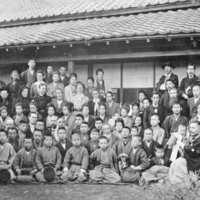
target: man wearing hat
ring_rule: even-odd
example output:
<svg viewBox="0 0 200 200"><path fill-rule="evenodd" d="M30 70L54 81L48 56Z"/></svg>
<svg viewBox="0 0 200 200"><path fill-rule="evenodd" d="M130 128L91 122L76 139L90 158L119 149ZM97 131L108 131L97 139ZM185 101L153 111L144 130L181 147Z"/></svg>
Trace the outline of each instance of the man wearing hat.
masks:
<svg viewBox="0 0 200 200"><path fill-rule="evenodd" d="M165 84L168 79L171 79L173 82L175 86L176 87L178 88L179 83L178 76L172 73L173 69L175 69L175 65L174 67L171 63L164 63L166 64L162 65L163 71L164 69L166 73L162 76L157 84L156 85L158 93L159 91L162 95L166 89L166 84Z"/></svg>
<svg viewBox="0 0 200 200"><path fill-rule="evenodd" d="M185 99L187 100L189 98L193 97L192 87L197 84L200 85L200 81L198 81L199 79L195 74L196 66L194 64L190 63L189 63L187 67L187 77L182 79L179 90L180 95Z"/></svg>

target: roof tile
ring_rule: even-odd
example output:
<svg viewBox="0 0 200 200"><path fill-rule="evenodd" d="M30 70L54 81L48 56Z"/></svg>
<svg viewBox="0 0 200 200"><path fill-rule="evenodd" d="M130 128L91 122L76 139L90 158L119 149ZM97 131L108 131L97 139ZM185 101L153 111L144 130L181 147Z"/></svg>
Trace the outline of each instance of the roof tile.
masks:
<svg viewBox="0 0 200 200"><path fill-rule="evenodd" d="M81 20L75 20L51 23L5 28L0 28L0 46L8 45L34 44L41 43L63 42L66 41L68 42L90 40L96 39L128 37L141 36L147 36L163 34L192 33L200 33L200 8L198 9L194 9L163 12L143 14L124 16L105 18L107 17Z"/></svg>

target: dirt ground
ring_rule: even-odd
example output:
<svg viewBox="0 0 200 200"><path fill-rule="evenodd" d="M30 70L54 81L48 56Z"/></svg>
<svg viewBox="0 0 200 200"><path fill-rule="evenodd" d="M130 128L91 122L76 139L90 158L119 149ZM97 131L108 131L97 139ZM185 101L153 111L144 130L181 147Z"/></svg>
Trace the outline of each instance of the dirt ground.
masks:
<svg viewBox="0 0 200 200"><path fill-rule="evenodd" d="M70 184L62 185L32 184L25 184L21 185L17 184L10 185L0 185L0 200L62 200L102 200L124 200L122 199L131 200L147 200L153 199L148 191L140 190L142 189L135 185L111 185L101 184L97 185L85 184Z"/></svg>

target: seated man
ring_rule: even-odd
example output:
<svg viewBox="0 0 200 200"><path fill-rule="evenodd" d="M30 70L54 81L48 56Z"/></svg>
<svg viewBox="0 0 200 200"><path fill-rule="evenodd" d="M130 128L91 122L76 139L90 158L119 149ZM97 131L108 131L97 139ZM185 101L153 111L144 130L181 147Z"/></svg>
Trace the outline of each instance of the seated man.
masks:
<svg viewBox="0 0 200 200"><path fill-rule="evenodd" d="M55 181L57 180L59 175L61 174L59 170L61 165L61 155L58 149L56 149L58 148L53 146L53 136L49 134L45 133L44 138L44 146L38 149L36 156L36 164L38 171L38 172L36 175L36 179L40 182L46 182L48 181L45 177L43 173L46 167L51 167L54 169L55 173L56 176L54 177L53 181Z"/></svg>
<svg viewBox="0 0 200 200"><path fill-rule="evenodd" d="M194 172L199 170L200 168L200 123L198 122L192 122L189 126L190 137L189 138L189 145L188 145L183 142L179 142L179 144L183 150L183 157L180 157L173 162L170 167L169 174L169 179L173 184L180 183L189 178L189 172L192 171Z"/></svg>
<svg viewBox="0 0 200 200"><path fill-rule="evenodd" d="M24 148L23 148L17 153L13 162L13 167L17 174L16 181L19 182L31 182L35 180L34 177L34 176L37 171L35 163L36 154L36 150L31 147L33 147L33 143L32 138L30 135L24 138Z"/></svg>
<svg viewBox="0 0 200 200"><path fill-rule="evenodd" d="M117 157L114 151L110 147L109 149L108 140L105 136L101 136L99 139L99 144L100 148L95 150L90 156L90 165L93 170L92 169L89 173L91 181L92 182L101 182L116 183L121 182L121 179L118 173L117 161Z"/></svg>

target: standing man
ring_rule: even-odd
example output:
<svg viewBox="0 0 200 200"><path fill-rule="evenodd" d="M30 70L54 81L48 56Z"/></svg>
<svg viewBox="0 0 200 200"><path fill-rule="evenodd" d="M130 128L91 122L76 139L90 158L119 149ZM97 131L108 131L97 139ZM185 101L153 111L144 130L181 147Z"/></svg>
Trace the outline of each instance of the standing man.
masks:
<svg viewBox="0 0 200 200"><path fill-rule="evenodd" d="M27 86L30 88L32 84L32 83L36 82L36 76L35 69L36 63L34 59L30 59L32 60L29 60L28 64L29 68L25 71L20 74L20 78L25 84Z"/></svg>
<svg viewBox="0 0 200 200"><path fill-rule="evenodd" d="M187 67L187 77L182 79L179 90L180 95L185 99L187 100L188 98L193 97L192 87L194 86L199 79L195 74L196 66L194 65L195 64L189 63Z"/></svg>
<svg viewBox="0 0 200 200"><path fill-rule="evenodd" d="M193 95L194 97L189 98L187 104L188 102L188 106L190 111L190 116L189 114L190 119L196 116L198 112L197 113L198 107L198 106L200 103L200 87L199 85L195 85L195 87L194 85L192 89Z"/></svg>
<svg viewBox="0 0 200 200"><path fill-rule="evenodd" d="M13 100L13 99L18 97L18 93L20 89L21 86L25 84L20 80L19 79L19 74L17 70L13 70L11 74L11 81L12 82L8 83L7 87L10 97L11 100Z"/></svg>
<svg viewBox="0 0 200 200"><path fill-rule="evenodd" d="M60 76L60 82L63 83L64 87L68 86L69 84L69 80L70 78L66 76L66 68L62 66L62 68L61 66L59 70Z"/></svg>
<svg viewBox="0 0 200 200"><path fill-rule="evenodd" d="M45 82L48 84L49 84L53 82L52 75L53 71L53 67L52 66L48 66L47 69L47 73L45 78L44 81Z"/></svg>
<svg viewBox="0 0 200 200"><path fill-rule="evenodd" d="M64 87L63 83L59 82L60 79L59 74L56 70L54 73L53 71L53 77L52 75L53 81L53 82L49 84L48 83L47 90L47 95L51 97L55 97L56 95L56 90L58 89L62 89L60 90L64 91Z"/></svg>
<svg viewBox="0 0 200 200"><path fill-rule="evenodd" d="M165 70L165 74L161 77L159 81L156 85L157 87L157 91L162 94L165 92L166 88L166 81L169 79L171 79L173 82L176 88L178 88L179 83L178 76L172 73L173 69L175 69L175 65L174 67L171 63L167 62L169 63L164 63L166 64L162 65L163 70Z"/></svg>
<svg viewBox="0 0 200 200"><path fill-rule="evenodd" d="M104 73L103 69L100 68L96 70L96 74L97 78L95 81L95 87L97 87L100 93L100 96L104 99L106 98L106 94L108 91L112 91L111 87L110 86L104 79Z"/></svg>

